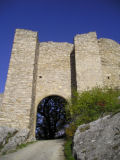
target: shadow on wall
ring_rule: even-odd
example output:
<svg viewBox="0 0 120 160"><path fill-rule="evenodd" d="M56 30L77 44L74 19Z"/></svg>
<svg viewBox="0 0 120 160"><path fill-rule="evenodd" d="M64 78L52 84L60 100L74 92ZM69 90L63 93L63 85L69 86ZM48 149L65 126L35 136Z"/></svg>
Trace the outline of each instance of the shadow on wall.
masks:
<svg viewBox="0 0 120 160"><path fill-rule="evenodd" d="M70 60L71 74L71 97L73 97L73 91L77 91L77 85L76 72L76 68L75 55L75 48L73 48L73 50L71 54L70 55Z"/></svg>

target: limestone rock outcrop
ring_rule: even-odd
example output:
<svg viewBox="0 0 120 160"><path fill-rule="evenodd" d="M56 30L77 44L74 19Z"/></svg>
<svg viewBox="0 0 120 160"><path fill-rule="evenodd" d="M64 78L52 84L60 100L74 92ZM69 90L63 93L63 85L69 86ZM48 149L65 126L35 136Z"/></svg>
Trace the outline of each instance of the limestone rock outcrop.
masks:
<svg viewBox="0 0 120 160"><path fill-rule="evenodd" d="M113 116L106 116L103 118L97 120L88 124L84 124L78 127L74 136L73 143L73 154L77 160L119 160L120 158L120 113L118 113Z"/></svg>
<svg viewBox="0 0 120 160"><path fill-rule="evenodd" d="M16 149L16 147L20 145L21 144L26 143L27 140L29 135L29 130L27 129L23 129L19 130L14 128L11 128L3 126L1 127L0 128L0 154L2 154L8 152L9 152Z"/></svg>

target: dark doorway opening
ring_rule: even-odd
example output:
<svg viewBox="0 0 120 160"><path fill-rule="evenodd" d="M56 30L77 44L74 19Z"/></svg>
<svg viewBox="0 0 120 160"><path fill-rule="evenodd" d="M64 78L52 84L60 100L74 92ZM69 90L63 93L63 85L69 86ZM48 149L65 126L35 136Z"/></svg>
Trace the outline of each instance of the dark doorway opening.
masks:
<svg viewBox="0 0 120 160"><path fill-rule="evenodd" d="M52 139L64 137L65 133L66 116L65 111L65 107L66 103L67 103L65 99L59 96L55 96L57 95L53 96L49 96L45 98L39 103L37 111L36 131L36 138L37 140L44 139Z"/></svg>

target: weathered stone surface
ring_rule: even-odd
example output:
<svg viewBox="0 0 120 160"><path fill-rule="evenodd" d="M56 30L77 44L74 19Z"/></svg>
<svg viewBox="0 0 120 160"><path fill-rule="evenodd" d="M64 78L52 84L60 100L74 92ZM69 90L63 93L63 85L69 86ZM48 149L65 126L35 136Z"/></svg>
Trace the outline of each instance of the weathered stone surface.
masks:
<svg viewBox="0 0 120 160"><path fill-rule="evenodd" d="M9 138L17 132L17 129L7 127L3 126L1 127L0 128L0 145L1 147L6 144Z"/></svg>
<svg viewBox="0 0 120 160"><path fill-rule="evenodd" d="M3 94L0 94L0 106L1 108L3 98Z"/></svg>
<svg viewBox="0 0 120 160"><path fill-rule="evenodd" d="M34 98L33 94L35 89L35 85L33 84L36 76L36 70L35 70L37 62L36 58L38 54L37 50L38 46L37 37L38 39L37 32L30 31L19 29L17 29L15 35L12 51L7 78L5 89L3 102L1 107L1 111L4 112L4 120L3 118L1 119L0 117L0 125L8 126L14 128L19 128L21 129L30 127L30 118L32 105L34 104Z"/></svg>
<svg viewBox="0 0 120 160"><path fill-rule="evenodd" d="M100 55L101 59L102 69L103 77L103 81L104 85L110 86L113 87L120 88L120 45L116 42L110 39L104 39L102 38L98 40L99 50Z"/></svg>
<svg viewBox="0 0 120 160"><path fill-rule="evenodd" d="M89 89L96 86L108 85L120 88L120 45L112 40L106 39L102 39L98 40L95 32L91 32L86 34L76 35L74 40L74 44L59 42L39 42L37 32L21 29L16 29L15 35L9 67L2 106L0 108L0 126L9 126L9 127L22 129L25 128L30 129L31 136L35 137L36 120L37 110L38 105L42 99L48 96L55 95L60 96L66 99L70 98L73 88L81 92L89 88Z"/></svg>
<svg viewBox="0 0 120 160"><path fill-rule="evenodd" d="M75 134L73 142L74 144L73 149L73 153L77 160L119 160L120 158L120 112L112 117L108 116L105 117L93 122L79 126Z"/></svg>
<svg viewBox="0 0 120 160"><path fill-rule="evenodd" d="M71 68L71 61L70 56L73 50L73 44L68 43L56 42L42 42L39 47L39 51L38 68L37 76L36 91L36 95L35 104L34 109L35 107L35 112L36 113L38 105L42 99L48 96L53 95L57 95L62 97L66 99L69 97L71 97ZM37 125L33 126L36 127L36 126ZM36 114L34 114L34 115L35 116Z"/></svg>
<svg viewBox="0 0 120 160"><path fill-rule="evenodd" d="M0 153L8 152L12 150L16 149L17 146L21 144L26 142L28 138L29 134L29 130L27 129L18 130L13 128L4 127L0 127L0 147L1 145L0 149Z"/></svg>
<svg viewBox="0 0 120 160"><path fill-rule="evenodd" d="M91 32L87 34L76 35L74 40L75 48L76 66L76 70L77 84L77 88L79 92L80 92L87 89L91 89L92 87L99 86L103 86L102 71L101 59L100 56L98 43L97 36L95 32Z"/></svg>
<svg viewBox="0 0 120 160"><path fill-rule="evenodd" d="M41 42L39 48L39 53L38 68L38 72L36 90L36 105L38 105L42 99L46 97L46 96L53 95L53 91L54 93L54 95L58 95L63 97L66 99L71 96L71 73L70 66L71 68L70 59L70 55L73 50L73 44L68 43L48 42ZM47 87L44 87L45 86Z"/></svg>
<svg viewBox="0 0 120 160"><path fill-rule="evenodd" d="M14 135L12 136L14 137L9 138L8 142L5 146L4 144L4 147L1 151L1 153L6 152L8 152L12 150L16 149L16 147L26 142L28 138L29 134L29 130L27 129L23 129L19 131Z"/></svg>

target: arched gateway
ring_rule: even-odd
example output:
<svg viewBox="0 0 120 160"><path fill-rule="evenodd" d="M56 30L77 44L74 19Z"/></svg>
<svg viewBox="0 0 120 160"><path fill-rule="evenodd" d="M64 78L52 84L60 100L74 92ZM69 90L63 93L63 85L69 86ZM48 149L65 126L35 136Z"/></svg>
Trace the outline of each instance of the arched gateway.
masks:
<svg viewBox="0 0 120 160"><path fill-rule="evenodd" d="M36 122L36 118L37 110L38 105L42 99L49 95L58 95L67 99L71 97L72 90L73 88L80 91L96 86L111 85L116 87L120 87L120 45L112 40L106 39L102 39L98 40L95 31L87 34L76 35L74 39L74 44L66 43L49 42L45 42L39 43L38 38L37 32L29 31L30 30L17 29L15 35L9 67L5 89L2 105L0 108L0 125L21 128L29 128L31 135L35 137Z"/></svg>
<svg viewBox="0 0 120 160"><path fill-rule="evenodd" d="M37 108L37 112L36 127L36 139L40 140L41 139L52 139L62 137L65 133L66 115L65 110L65 106L67 103L67 102L64 98L57 95L50 95L52 96L48 96L43 99L42 100L39 104Z"/></svg>

